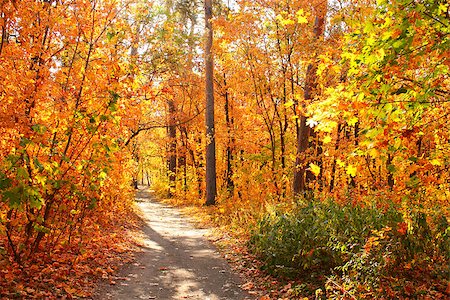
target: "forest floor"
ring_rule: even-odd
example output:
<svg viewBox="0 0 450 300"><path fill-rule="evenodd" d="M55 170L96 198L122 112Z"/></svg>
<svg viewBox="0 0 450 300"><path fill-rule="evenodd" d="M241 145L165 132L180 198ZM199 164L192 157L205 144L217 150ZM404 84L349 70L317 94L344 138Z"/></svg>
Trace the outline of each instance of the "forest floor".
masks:
<svg viewBox="0 0 450 300"><path fill-rule="evenodd" d="M135 262L123 267L114 278L100 283L98 288L93 297L95 299L202 299L206 300L225 299L252 299L252 296L239 287L242 282L238 275L233 272L227 262L219 253L211 241L211 229L196 228L191 220L177 209L157 202L148 189L141 188L137 191L136 198L137 205L142 212L142 217L144 222L140 239L141 251L136 257Z"/></svg>

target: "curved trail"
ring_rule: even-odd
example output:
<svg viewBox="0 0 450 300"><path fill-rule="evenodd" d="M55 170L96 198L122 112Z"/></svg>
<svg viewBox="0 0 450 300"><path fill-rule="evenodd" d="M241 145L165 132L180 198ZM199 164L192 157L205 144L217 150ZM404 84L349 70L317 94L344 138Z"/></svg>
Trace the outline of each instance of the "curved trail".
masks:
<svg viewBox="0 0 450 300"><path fill-rule="evenodd" d="M154 200L148 190L138 190L135 200L142 211L146 223L143 229L145 236L144 245L134 264L124 267L118 275L125 280L118 280L114 286L105 283L101 284L95 299L197 299L201 300L232 299L251 299L249 295L239 288L240 281L238 276L233 274L227 263L219 254L212 244L208 242L205 236L209 230L195 228L177 209L166 206Z"/></svg>

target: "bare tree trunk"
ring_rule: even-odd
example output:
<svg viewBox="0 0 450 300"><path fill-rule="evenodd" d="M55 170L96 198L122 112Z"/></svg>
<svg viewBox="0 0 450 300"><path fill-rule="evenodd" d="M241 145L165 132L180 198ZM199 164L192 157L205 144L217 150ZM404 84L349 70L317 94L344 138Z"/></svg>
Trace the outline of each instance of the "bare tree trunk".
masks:
<svg viewBox="0 0 450 300"><path fill-rule="evenodd" d="M181 167L182 172L181 183L183 192L187 193L187 154L187 141L183 135L182 136L183 129L181 129L185 126L181 125L180 128L180 134L181 146L177 149L178 151L178 171Z"/></svg>
<svg viewBox="0 0 450 300"><path fill-rule="evenodd" d="M234 191L233 170L232 166L233 156L234 138L232 132L233 118L230 114L230 103L229 94L227 88L227 83L226 78L224 73L224 78L225 92L224 96L225 100L225 107L224 105L227 131L228 138L226 150L226 171L225 176L226 186L229 193L233 195Z"/></svg>
<svg viewBox="0 0 450 300"><path fill-rule="evenodd" d="M213 65L213 55L212 51L213 33L211 20L212 16L212 0L205 0L205 25L207 36L205 48L205 70L206 110L206 173L206 205L214 205L216 202L216 156L215 152L214 109Z"/></svg>
<svg viewBox="0 0 450 300"><path fill-rule="evenodd" d="M150 186L151 182L150 184L150 175L147 170L146 172L147 186Z"/></svg>
<svg viewBox="0 0 450 300"><path fill-rule="evenodd" d="M169 144L168 171L169 183L168 198L173 197L176 186L176 167L177 157L176 153L177 149L176 135L175 114L175 104L171 98L168 102L169 116L170 118L168 128Z"/></svg>

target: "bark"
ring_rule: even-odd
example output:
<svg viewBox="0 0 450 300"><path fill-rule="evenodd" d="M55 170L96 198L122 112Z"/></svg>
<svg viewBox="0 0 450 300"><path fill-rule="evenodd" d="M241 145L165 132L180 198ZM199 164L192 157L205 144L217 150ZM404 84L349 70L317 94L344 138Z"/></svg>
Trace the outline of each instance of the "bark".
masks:
<svg viewBox="0 0 450 300"><path fill-rule="evenodd" d="M176 187L176 176L177 168L176 164L177 160L177 153L176 155L177 149L176 135L175 114L175 105L173 100L168 100L168 104L170 123L168 127L169 145L168 149L169 153L168 158L168 171L169 183L168 198L173 197L173 193Z"/></svg>
<svg viewBox="0 0 450 300"><path fill-rule="evenodd" d="M234 157L233 153L234 139L232 133L233 119L230 115L230 103L229 94L227 88L227 84L224 73L224 78L225 92L224 96L225 100L225 116L227 131L228 138L228 142L226 148L226 171L225 178L227 190L228 190L232 196L234 192L234 187L232 162Z"/></svg>
<svg viewBox="0 0 450 300"><path fill-rule="evenodd" d="M213 32L211 20L212 18L212 0L205 0L205 26L207 35L205 49L205 73L206 111L206 143L207 141L206 151L206 205L215 205L216 201L216 160L215 145L214 99L213 74L213 55L212 50Z"/></svg>
<svg viewBox="0 0 450 300"><path fill-rule="evenodd" d="M147 185L148 186L150 186L151 185L150 180L150 173L149 175L148 171L144 172L146 173Z"/></svg>
<svg viewBox="0 0 450 300"><path fill-rule="evenodd" d="M394 178L393 173L391 169L392 159L393 161L393 156L390 154L388 154L388 157L386 162L387 174L388 172L387 182L390 190L392 191L394 186Z"/></svg>
<svg viewBox="0 0 450 300"><path fill-rule="evenodd" d="M178 169L181 169L182 175L181 181L182 185L182 190L187 193L187 159L186 155L187 151L187 141L184 135L181 134L180 138L181 144L180 148L178 150ZM182 134L184 125L181 125L180 128L180 134L181 132ZM184 129L185 132L187 130L185 129Z"/></svg>
<svg viewBox="0 0 450 300"><path fill-rule="evenodd" d="M294 174L293 189L294 195L299 195L309 190L309 183L313 181L315 177L308 169L306 153L307 155L307 150L311 149L318 148L315 142L316 138L314 130L306 124L307 119L305 115L301 115L297 133L297 155L295 165ZM317 87L317 78L316 74L317 66L314 58L312 63L309 64L307 68L305 78L304 99L305 103L303 105L314 98L315 91ZM314 27L314 38L316 42L323 36L324 30L324 24L326 13L326 9L322 9L316 15Z"/></svg>
<svg viewBox="0 0 450 300"><path fill-rule="evenodd" d="M329 188L329 189L330 194L333 190L335 183L335 179L337 163L337 159L336 156L333 160L332 166L331 177ZM335 149L336 153L338 152L340 143L340 139L341 133L343 126L342 124L338 124L337 133L337 137L335 145Z"/></svg>

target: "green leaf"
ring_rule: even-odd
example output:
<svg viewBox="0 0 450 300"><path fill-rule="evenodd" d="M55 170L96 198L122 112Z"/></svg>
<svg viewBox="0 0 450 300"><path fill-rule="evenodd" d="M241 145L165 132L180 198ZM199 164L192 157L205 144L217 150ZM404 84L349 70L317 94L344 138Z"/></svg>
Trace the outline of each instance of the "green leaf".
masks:
<svg viewBox="0 0 450 300"><path fill-rule="evenodd" d="M12 183L11 179L8 178L5 173L0 173L0 190L4 190L10 188Z"/></svg>
<svg viewBox="0 0 450 300"><path fill-rule="evenodd" d="M41 197L39 193L35 191L36 192L32 194L34 195L30 195L29 199L30 207L33 208L41 209L45 202L43 198Z"/></svg>
<svg viewBox="0 0 450 300"><path fill-rule="evenodd" d="M97 205L98 200L96 198L92 198L90 199L91 201L88 207L90 209L94 209Z"/></svg>
<svg viewBox="0 0 450 300"><path fill-rule="evenodd" d="M36 124L32 126L32 130L36 132L36 133L43 134L47 131L47 127L43 125L37 124Z"/></svg>
<svg viewBox="0 0 450 300"><path fill-rule="evenodd" d="M30 139L22 137L19 144L20 144L21 147L26 147L28 145L32 143L32 141Z"/></svg>
<svg viewBox="0 0 450 300"><path fill-rule="evenodd" d="M37 168L40 172L44 170L44 166L39 162L38 158L35 157L33 160L35 167L37 167Z"/></svg>
<svg viewBox="0 0 450 300"><path fill-rule="evenodd" d="M407 159L413 162L416 163L418 162L418 158L413 156L412 156Z"/></svg>
<svg viewBox="0 0 450 300"><path fill-rule="evenodd" d="M38 224L35 223L33 227L34 227L34 229L38 232L49 233L50 231L50 229L42 225Z"/></svg>
<svg viewBox="0 0 450 300"><path fill-rule="evenodd" d="M387 170L391 173L395 173L396 169L395 165L391 164L387 165Z"/></svg>
<svg viewBox="0 0 450 300"><path fill-rule="evenodd" d="M112 40L114 37L115 35L116 37L116 33L114 32L109 31L107 34L107 38L108 40Z"/></svg>
<svg viewBox="0 0 450 300"><path fill-rule="evenodd" d="M16 172L17 174L16 178L17 177L20 181L20 179L23 180L28 180L30 178L27 170L23 167L19 167Z"/></svg>
<svg viewBox="0 0 450 300"><path fill-rule="evenodd" d="M408 92L408 90L406 88L402 87L400 88L392 94L397 95L403 94Z"/></svg>
<svg viewBox="0 0 450 300"><path fill-rule="evenodd" d="M21 206L23 199L23 189L20 187L15 187L14 189L8 190L3 193L3 199L6 203L7 200L9 203L9 207L12 208L18 208Z"/></svg>

